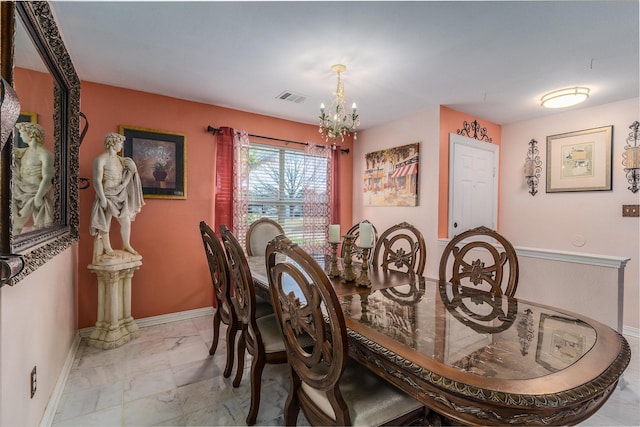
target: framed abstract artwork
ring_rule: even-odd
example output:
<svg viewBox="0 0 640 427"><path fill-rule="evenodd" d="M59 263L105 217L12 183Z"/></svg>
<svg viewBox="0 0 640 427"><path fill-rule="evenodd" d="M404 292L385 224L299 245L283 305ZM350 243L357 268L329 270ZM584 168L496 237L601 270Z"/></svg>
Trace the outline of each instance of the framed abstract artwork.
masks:
<svg viewBox="0 0 640 427"><path fill-rule="evenodd" d="M121 134L125 136L124 151L124 156L132 158L136 165L141 179L143 193L145 198L186 199L187 195L186 186L186 136L180 133L126 126L120 126L119 130Z"/></svg>
<svg viewBox="0 0 640 427"><path fill-rule="evenodd" d="M546 192L605 191L612 191L612 134L613 126L606 126L597 128L550 136L547 137L547 171Z"/></svg>

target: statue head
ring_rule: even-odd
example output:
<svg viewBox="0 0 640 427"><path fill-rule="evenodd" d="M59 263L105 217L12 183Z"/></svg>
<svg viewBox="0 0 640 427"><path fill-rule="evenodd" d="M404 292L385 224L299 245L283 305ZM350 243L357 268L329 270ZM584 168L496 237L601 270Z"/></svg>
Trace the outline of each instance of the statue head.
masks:
<svg viewBox="0 0 640 427"><path fill-rule="evenodd" d="M23 139L29 139L34 141L38 144L44 144L44 128L40 125L35 123L27 122L21 122L16 124L18 131L23 135Z"/></svg>
<svg viewBox="0 0 640 427"><path fill-rule="evenodd" d="M117 143L123 144L125 140L125 136L118 133L108 133L105 135L104 142L104 148L107 149L116 147Z"/></svg>

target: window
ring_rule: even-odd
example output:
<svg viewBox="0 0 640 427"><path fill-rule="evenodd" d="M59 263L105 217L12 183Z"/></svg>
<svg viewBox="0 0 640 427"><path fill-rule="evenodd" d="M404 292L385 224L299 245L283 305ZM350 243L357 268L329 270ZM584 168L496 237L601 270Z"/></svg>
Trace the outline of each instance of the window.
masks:
<svg viewBox="0 0 640 427"><path fill-rule="evenodd" d="M329 183L330 179L329 158L306 154L304 150L251 143L249 149L249 195L248 220L249 224L261 217L268 217L281 224L287 236L294 242L305 247L323 246L326 241L326 231L330 216L328 209L320 209L310 206L309 200L314 200L329 207L330 201ZM312 223L319 226L307 226Z"/></svg>

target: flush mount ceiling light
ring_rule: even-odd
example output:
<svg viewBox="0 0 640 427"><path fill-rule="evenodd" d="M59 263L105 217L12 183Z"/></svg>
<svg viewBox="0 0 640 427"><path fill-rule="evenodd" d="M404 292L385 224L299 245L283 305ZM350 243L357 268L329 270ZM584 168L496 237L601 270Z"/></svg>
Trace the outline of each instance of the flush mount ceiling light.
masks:
<svg viewBox="0 0 640 427"><path fill-rule="evenodd" d="M580 103L586 100L589 95L589 88L585 87L571 87L550 92L541 97L541 106L548 108L562 108L572 106Z"/></svg>

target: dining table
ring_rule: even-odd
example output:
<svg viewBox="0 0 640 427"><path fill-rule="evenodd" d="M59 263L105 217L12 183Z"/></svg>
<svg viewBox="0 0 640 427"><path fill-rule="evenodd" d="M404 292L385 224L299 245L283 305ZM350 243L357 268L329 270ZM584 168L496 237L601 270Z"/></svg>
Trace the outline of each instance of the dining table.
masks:
<svg viewBox="0 0 640 427"><path fill-rule="evenodd" d="M336 277L330 278L344 314L347 328L349 352L351 357L452 423L470 425L576 425L593 415L609 398L630 361L631 351L627 340L615 330L586 316L533 302L487 292L395 270L370 268L368 272L372 287L364 288ZM269 284L264 256L247 258L258 295L270 301ZM314 255L322 267L329 264L326 256Z"/></svg>

